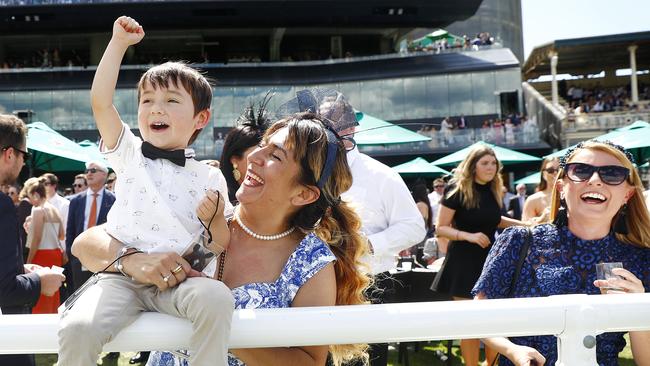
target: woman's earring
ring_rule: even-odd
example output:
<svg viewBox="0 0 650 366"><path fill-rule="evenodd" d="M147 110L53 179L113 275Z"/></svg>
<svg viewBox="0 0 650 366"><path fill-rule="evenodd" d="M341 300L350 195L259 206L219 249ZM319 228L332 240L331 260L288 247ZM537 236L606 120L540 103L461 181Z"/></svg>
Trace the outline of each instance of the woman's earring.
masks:
<svg viewBox="0 0 650 366"><path fill-rule="evenodd" d="M233 169L232 173L234 178L237 182L240 182L241 176L241 174L239 170L237 169L238 167L237 163L233 163Z"/></svg>
<svg viewBox="0 0 650 366"><path fill-rule="evenodd" d="M627 204L625 203L618 212L617 217L614 223L613 227L613 231L618 234L626 235L629 233L626 221L626 218Z"/></svg>
<svg viewBox="0 0 650 366"><path fill-rule="evenodd" d="M568 224L568 218L565 199L561 198L560 201L560 206L553 222L554 225L558 227L567 226Z"/></svg>

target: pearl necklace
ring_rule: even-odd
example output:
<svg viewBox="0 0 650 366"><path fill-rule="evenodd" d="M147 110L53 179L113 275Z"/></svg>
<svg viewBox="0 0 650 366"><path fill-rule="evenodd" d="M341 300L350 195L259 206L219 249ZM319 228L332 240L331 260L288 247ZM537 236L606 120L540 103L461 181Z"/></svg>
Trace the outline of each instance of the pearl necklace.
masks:
<svg viewBox="0 0 650 366"><path fill-rule="evenodd" d="M263 235L256 233L246 226L242 221L238 213L234 213L234 219L238 224L247 234L256 239L261 240L268 241L277 240L287 236L295 230L295 226L290 228L287 230L281 233L273 235Z"/></svg>

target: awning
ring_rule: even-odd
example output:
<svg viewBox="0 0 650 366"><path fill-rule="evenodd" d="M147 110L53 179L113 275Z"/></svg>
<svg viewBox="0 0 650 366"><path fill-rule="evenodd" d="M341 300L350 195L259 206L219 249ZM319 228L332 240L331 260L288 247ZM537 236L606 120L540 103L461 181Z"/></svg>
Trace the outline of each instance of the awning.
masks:
<svg viewBox="0 0 650 366"><path fill-rule="evenodd" d="M432 164L439 166L452 166L456 165L465 159L465 158L473 148L479 144L487 145L493 149L498 160L505 165L509 165L528 162L541 161L541 158L526 154L481 141L478 142L463 149L432 162Z"/></svg>
<svg viewBox="0 0 650 366"><path fill-rule="evenodd" d="M395 124L388 122L361 112L356 112L357 119L359 124L356 129L355 138L356 144L361 146L366 145L384 145L431 141L430 137L424 136Z"/></svg>
<svg viewBox="0 0 650 366"><path fill-rule="evenodd" d="M442 176L451 174L451 173L428 162L424 158L419 157L407 162L393 167L391 168L404 177L419 177L434 178Z"/></svg>

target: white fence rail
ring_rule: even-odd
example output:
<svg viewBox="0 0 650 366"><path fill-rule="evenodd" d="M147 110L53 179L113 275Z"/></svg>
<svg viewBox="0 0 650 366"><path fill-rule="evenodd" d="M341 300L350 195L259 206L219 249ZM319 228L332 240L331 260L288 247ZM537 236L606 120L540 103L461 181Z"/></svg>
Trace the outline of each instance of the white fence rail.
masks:
<svg viewBox="0 0 650 366"><path fill-rule="evenodd" d="M352 306L249 310L236 311L233 319L230 346L234 348L290 346L324 344L395 342L471 338L498 336L558 335L559 357L557 366L596 365L595 336L605 332L635 330L650 330L650 294L631 294L602 296L568 295L539 298L453 302L439 302ZM187 349L191 331L191 325L185 320L155 313L145 313L105 347L105 351L161 350ZM57 353L58 315L2 315L0 319L0 354L15 353Z"/></svg>

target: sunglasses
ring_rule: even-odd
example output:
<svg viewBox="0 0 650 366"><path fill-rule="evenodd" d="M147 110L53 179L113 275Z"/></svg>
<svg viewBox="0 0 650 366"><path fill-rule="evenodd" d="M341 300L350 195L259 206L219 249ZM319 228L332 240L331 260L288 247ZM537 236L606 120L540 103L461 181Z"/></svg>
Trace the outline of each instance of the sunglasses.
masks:
<svg viewBox="0 0 650 366"><path fill-rule="evenodd" d="M550 167L552 168L547 168L542 170L550 174L554 174L558 172L559 170L560 169L556 168Z"/></svg>
<svg viewBox="0 0 650 366"><path fill-rule="evenodd" d="M627 168L615 165L599 166L595 166L584 163L568 163L566 166L566 176L571 180L575 182L583 182L589 180L596 171L600 179L605 184L614 186L622 184L629 176L630 172Z"/></svg>
<svg viewBox="0 0 650 366"><path fill-rule="evenodd" d="M77 188L81 188L85 186L82 184L73 184L73 186Z"/></svg>
<svg viewBox="0 0 650 366"><path fill-rule="evenodd" d="M26 161L30 160L32 157L31 153L24 151L13 146L7 146L2 148L2 151L4 151L10 148L12 148L16 151L20 152L23 156L23 160Z"/></svg>
<svg viewBox="0 0 650 366"><path fill-rule="evenodd" d="M443 188L446 186L442 185L434 185L434 188Z"/></svg>
<svg viewBox="0 0 650 366"><path fill-rule="evenodd" d="M86 175L88 173L97 173L98 171L102 171L103 173L103 170L96 168L89 168L85 170Z"/></svg>

